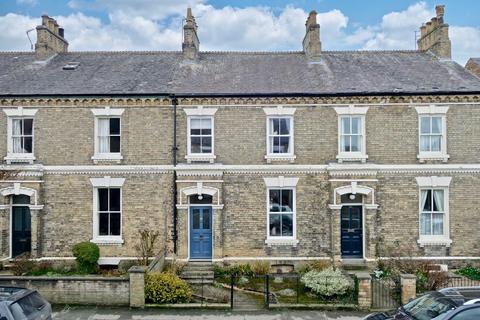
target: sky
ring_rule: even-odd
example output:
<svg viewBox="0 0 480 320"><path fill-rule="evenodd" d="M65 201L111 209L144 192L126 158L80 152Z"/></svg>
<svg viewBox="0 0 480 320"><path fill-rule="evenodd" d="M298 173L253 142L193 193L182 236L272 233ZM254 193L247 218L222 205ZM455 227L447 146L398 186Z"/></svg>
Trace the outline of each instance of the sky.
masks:
<svg viewBox="0 0 480 320"><path fill-rule="evenodd" d="M317 10L321 31L322 50L380 50L415 49L415 33L421 25L435 15L434 6L438 4L445 4L445 21L449 24L453 59L463 65L471 57L480 57L480 1L475 0L302 0L12 0L0 0L0 51L28 51L32 48L25 32L40 24L42 14L53 16L65 30L65 37L69 42L69 51L125 50L181 50L183 20L187 7L191 6L197 22L201 50L244 51L297 51L302 49L306 18L311 10ZM35 31L31 31L30 37L35 44Z"/></svg>

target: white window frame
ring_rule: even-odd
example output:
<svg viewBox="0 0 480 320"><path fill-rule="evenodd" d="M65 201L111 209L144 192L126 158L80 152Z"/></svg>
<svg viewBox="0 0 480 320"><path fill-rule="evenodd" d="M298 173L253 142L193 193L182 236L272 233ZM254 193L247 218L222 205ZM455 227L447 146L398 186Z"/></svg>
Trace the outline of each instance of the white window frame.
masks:
<svg viewBox="0 0 480 320"><path fill-rule="evenodd" d="M123 236L123 185L125 181L125 178L112 178L107 176L102 178L90 178L93 188L93 202L92 204L93 208L92 223L93 229L91 242L101 245L120 245L124 243ZM111 236L99 235L99 201L98 190L104 188L120 188L120 236Z"/></svg>
<svg viewBox="0 0 480 320"><path fill-rule="evenodd" d="M422 247L432 245L440 245L450 247L452 241L450 237L450 229L449 224L450 220L449 213L449 186L451 181L451 177L438 177L434 176L432 177L416 177L417 183L419 187L418 212L419 212L418 219L419 224L418 229L419 238L416 242ZM421 235L421 217L423 210L422 203L422 190L443 190L444 194L444 210L443 233L442 235Z"/></svg>
<svg viewBox="0 0 480 320"><path fill-rule="evenodd" d="M340 106L334 107L337 114L338 122L337 129L337 141L338 147L336 159L337 159L339 163L350 161L359 161L365 163L368 158L366 151L366 114L369 108L364 106L360 107L352 105L346 106ZM361 132L361 139L360 146L361 150L358 152L347 152L343 151L341 147L342 143L341 141L342 135L342 118L347 118L355 117L360 118Z"/></svg>
<svg viewBox="0 0 480 320"><path fill-rule="evenodd" d="M444 106L431 105L427 106L421 106L415 107L418 114L418 153L417 157L421 163L430 160L436 161L440 160L447 163L449 156L447 153L447 130L446 113L448 112L449 106ZM441 117L442 129L441 146L441 150L432 152L425 151L421 151L421 120L425 117Z"/></svg>
<svg viewBox="0 0 480 320"><path fill-rule="evenodd" d="M266 115L266 153L265 158L268 164L274 161L288 161L293 164L296 158L294 150L294 130L294 114L296 110L295 108L285 107L281 105L276 106L278 107L268 107L262 109ZM286 153L272 153L270 143L270 120L277 118L282 118L290 120L290 131L289 135L290 139L289 143L290 147L290 152Z"/></svg>
<svg viewBox="0 0 480 320"><path fill-rule="evenodd" d="M266 212L267 216L266 235L266 239L265 243L269 246L276 245L291 245L296 246L298 243L297 234L296 219L297 215L296 202L296 186L298 182L299 178L293 177L288 177L281 176L273 178L264 178L266 186ZM293 225L292 230L292 236L270 236L270 190L292 190L292 204L293 208L292 217L292 221ZM282 214L282 211L277 213L271 213L274 214Z"/></svg>
<svg viewBox="0 0 480 320"><path fill-rule="evenodd" d="M7 156L3 158L7 164L18 163L27 163L32 164L36 159L34 155L35 151L35 115L39 109L35 109L19 107L14 109L5 109L3 110L7 117ZM13 119L32 119L32 153L13 153L13 139L12 135L13 125Z"/></svg>
<svg viewBox="0 0 480 320"><path fill-rule="evenodd" d="M218 108L204 108L203 106L199 106L196 108L185 108L184 111L187 116L187 153L185 157L188 163L195 162L207 162L212 163L216 160L215 151L215 121L214 116ZM191 119L210 119L211 123L211 137L212 149L211 153L191 153Z"/></svg>
<svg viewBox="0 0 480 320"><path fill-rule="evenodd" d="M101 108L91 109L91 110L95 117L94 132L94 154L91 159L96 163L104 161L120 163L123 159L122 152L122 115L125 109L113 109L109 107L99 109ZM120 152L111 152L103 153L99 152L99 134L98 130L99 126L99 119L109 119L111 118L116 118L120 119Z"/></svg>

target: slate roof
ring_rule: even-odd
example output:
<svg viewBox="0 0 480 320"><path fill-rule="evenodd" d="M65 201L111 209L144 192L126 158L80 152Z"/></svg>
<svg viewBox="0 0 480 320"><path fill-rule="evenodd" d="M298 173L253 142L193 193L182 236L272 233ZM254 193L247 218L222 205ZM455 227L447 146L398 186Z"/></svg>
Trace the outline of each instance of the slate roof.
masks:
<svg viewBox="0 0 480 320"><path fill-rule="evenodd" d="M57 55L46 64L36 63L34 53L0 53L0 95L94 95L113 94L117 95L138 94L219 95L246 95L301 94L324 95L409 93L413 94L480 92L480 79L472 75L456 62L439 60L431 54L415 51L347 51L341 52L325 51L318 59L310 60L301 52L260 53L256 52L201 52L198 59L193 61L184 59L181 52L71 52ZM77 70L62 70L68 62L80 62Z"/></svg>

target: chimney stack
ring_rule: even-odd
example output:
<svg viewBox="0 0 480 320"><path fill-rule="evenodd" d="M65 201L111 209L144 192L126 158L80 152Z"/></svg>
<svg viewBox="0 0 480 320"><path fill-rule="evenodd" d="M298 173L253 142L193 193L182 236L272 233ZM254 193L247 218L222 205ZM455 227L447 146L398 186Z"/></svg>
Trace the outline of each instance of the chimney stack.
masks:
<svg viewBox="0 0 480 320"><path fill-rule="evenodd" d="M320 26L317 22L317 11L311 11L307 19L306 24L306 32L305 36L303 40L303 50L307 56L307 57L311 58L312 57L319 56L321 53L320 30Z"/></svg>
<svg viewBox="0 0 480 320"><path fill-rule="evenodd" d="M64 37L64 29L59 27L58 23L55 19L51 18L47 15L42 15L42 24L36 27L37 33L37 41L35 45L35 51L37 60L45 60L51 57L56 54L60 53L67 52L68 47L68 43Z"/></svg>
<svg viewBox="0 0 480 320"><path fill-rule="evenodd" d="M449 26L444 21L445 5L437 5L435 8L436 12L436 16L424 25L421 26L420 31L420 37L417 42L419 51L430 51L440 58L451 59L451 43L449 37L448 30Z"/></svg>
<svg viewBox="0 0 480 320"><path fill-rule="evenodd" d="M191 8L187 8L187 14L186 21L184 27L184 37L182 45L182 49L184 57L190 59L194 59L198 56L199 48L199 40L197 34L197 25L193 16Z"/></svg>

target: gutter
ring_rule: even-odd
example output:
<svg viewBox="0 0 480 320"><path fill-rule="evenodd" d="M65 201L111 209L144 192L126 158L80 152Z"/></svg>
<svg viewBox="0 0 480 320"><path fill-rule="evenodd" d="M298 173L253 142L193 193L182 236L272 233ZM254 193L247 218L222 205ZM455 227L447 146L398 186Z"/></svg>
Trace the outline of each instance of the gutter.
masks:
<svg viewBox="0 0 480 320"><path fill-rule="evenodd" d="M242 93L181 93L177 94L171 93L125 93L103 94L0 94L0 97L5 98L30 98L71 97L83 97L87 98L104 97L150 97L167 96L179 98L186 98L197 97L201 98L216 97L323 97L368 96L424 96L428 95L432 96L447 95L476 95L480 94L480 90L475 91L420 91L416 92L408 91L386 92L347 92L325 93L307 93L303 92L291 93L280 93L276 92L268 93L250 93L246 94Z"/></svg>

